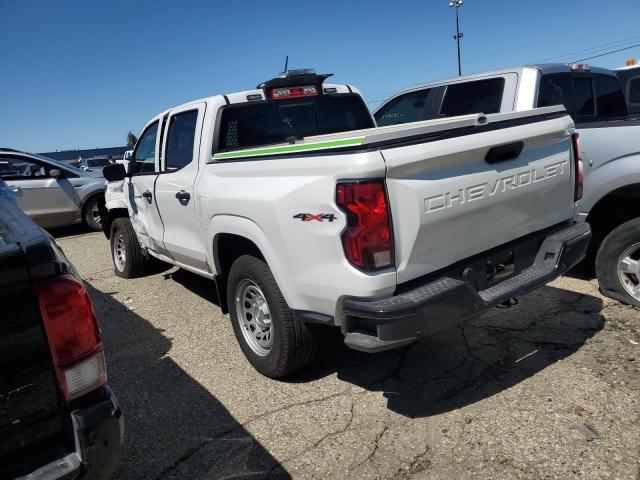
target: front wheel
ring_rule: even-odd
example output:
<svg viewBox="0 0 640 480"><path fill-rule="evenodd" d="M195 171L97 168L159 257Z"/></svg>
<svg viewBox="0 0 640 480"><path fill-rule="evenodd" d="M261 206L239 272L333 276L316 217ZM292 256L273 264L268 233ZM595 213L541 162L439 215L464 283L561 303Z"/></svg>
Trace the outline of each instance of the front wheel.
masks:
<svg viewBox="0 0 640 480"><path fill-rule="evenodd" d="M640 217L621 224L607 235L599 248L596 260L596 275L600 285L600 291L605 295L629 305L640 307Z"/></svg>
<svg viewBox="0 0 640 480"><path fill-rule="evenodd" d="M246 358L257 371L270 378L280 378L302 368L312 361L317 351L318 341L316 331L311 327L295 318L282 295L268 266L264 261L252 256L246 255L238 258L231 267L227 284L227 297L234 333Z"/></svg>
<svg viewBox="0 0 640 480"><path fill-rule="evenodd" d="M129 218L121 217L114 220L111 226L110 242L112 257L114 265L114 271L117 276L124 278L134 278L144 275L146 271L146 261Z"/></svg>

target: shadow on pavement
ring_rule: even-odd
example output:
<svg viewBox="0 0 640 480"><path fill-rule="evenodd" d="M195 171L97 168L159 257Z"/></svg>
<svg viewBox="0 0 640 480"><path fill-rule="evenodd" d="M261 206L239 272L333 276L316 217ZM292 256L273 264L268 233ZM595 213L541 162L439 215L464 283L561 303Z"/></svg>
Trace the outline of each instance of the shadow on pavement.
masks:
<svg viewBox="0 0 640 480"><path fill-rule="evenodd" d="M72 236L76 236L91 233L96 233L96 231L91 229L84 224L76 224L53 228L45 229L55 238L62 238Z"/></svg>
<svg viewBox="0 0 640 480"><path fill-rule="evenodd" d="M601 299L591 296L546 286L520 299L520 305L507 309L495 309L480 317L458 326L436 333L400 350L374 354L364 354L350 350L343 345L341 334L327 334L314 365L290 381L305 382L334 373L342 380L372 391L382 391L388 400L388 409L411 418L440 414L471 404L498 393L530 377L552 364L574 353L604 325Z"/></svg>
<svg viewBox="0 0 640 480"><path fill-rule="evenodd" d="M549 286L544 286L519 299L519 305L506 309L496 308L464 324L435 333L403 349L369 355L345 347L339 328L320 328L322 339L317 358L308 368L284 380L293 383L304 383L335 374L342 380L372 391L382 391L388 400L388 408L407 417L425 417L453 410L494 395L530 377L552 364L574 353L591 337L604 326L604 318L600 313L603 303L601 298ZM172 278L186 288L214 304L218 304L213 283L183 269L172 273Z"/></svg>
<svg viewBox="0 0 640 480"><path fill-rule="evenodd" d="M113 298L109 292L104 293L88 285L102 329L107 358L109 380L122 406L125 418L125 445L121 465L115 478L124 479L217 478L290 478L274 458L234 419L220 402L178 366L168 355L171 345L171 339Z"/></svg>

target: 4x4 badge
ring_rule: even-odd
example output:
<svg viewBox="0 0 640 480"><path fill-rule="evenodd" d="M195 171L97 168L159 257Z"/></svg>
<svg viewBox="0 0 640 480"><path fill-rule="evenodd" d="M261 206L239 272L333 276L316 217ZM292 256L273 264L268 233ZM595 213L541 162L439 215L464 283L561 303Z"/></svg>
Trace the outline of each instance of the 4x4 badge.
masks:
<svg viewBox="0 0 640 480"><path fill-rule="evenodd" d="M325 220L332 222L338 218L333 214L321 214L300 213L292 217L295 219L300 219L302 222L315 221L323 222Z"/></svg>

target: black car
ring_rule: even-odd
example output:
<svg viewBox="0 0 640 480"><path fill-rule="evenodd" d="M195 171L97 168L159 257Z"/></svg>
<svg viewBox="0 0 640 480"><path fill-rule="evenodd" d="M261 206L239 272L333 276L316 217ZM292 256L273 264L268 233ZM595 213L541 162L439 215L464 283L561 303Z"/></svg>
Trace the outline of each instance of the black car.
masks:
<svg viewBox="0 0 640 480"><path fill-rule="evenodd" d="M0 198L0 479L28 478L39 479L77 478L110 479L118 464L123 440L123 419L121 409L107 382L102 339L89 294L79 275L50 236L17 208L4 188Z"/></svg>

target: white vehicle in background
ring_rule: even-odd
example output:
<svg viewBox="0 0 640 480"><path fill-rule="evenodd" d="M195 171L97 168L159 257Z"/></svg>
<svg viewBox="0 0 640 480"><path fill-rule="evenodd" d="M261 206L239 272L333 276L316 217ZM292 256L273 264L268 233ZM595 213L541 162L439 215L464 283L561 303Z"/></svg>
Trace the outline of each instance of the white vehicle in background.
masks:
<svg viewBox="0 0 640 480"><path fill-rule="evenodd" d="M579 137L584 164L584 197L580 204L580 219L588 222L593 230L593 236L585 264L595 270L601 293L624 303L640 307L640 164L640 121L635 114L630 115L618 77L628 77L624 84L632 108L640 107L638 91L640 84L639 71L632 68L617 72L581 64L543 64L481 73L433 82L405 90L389 98L374 114L378 125L395 125L433 118L443 118L479 111L489 113L527 111L536 107L563 105L574 120Z"/></svg>
<svg viewBox="0 0 640 480"><path fill-rule="evenodd" d="M135 147L127 173L121 164L104 169L107 186L103 226L110 241L116 275L127 278L145 274L145 265L152 257L214 280L223 312L230 311L234 332L247 359L261 374L279 378L305 366L316 354L318 325L340 326L348 347L367 352L396 348L471 317L545 283L569 269L584 256L590 236L589 224L575 222L582 178L572 120L560 106L491 116L480 113L377 129L357 88L323 82L329 76L298 70L263 83L253 90L204 98L162 112L146 125Z"/></svg>

